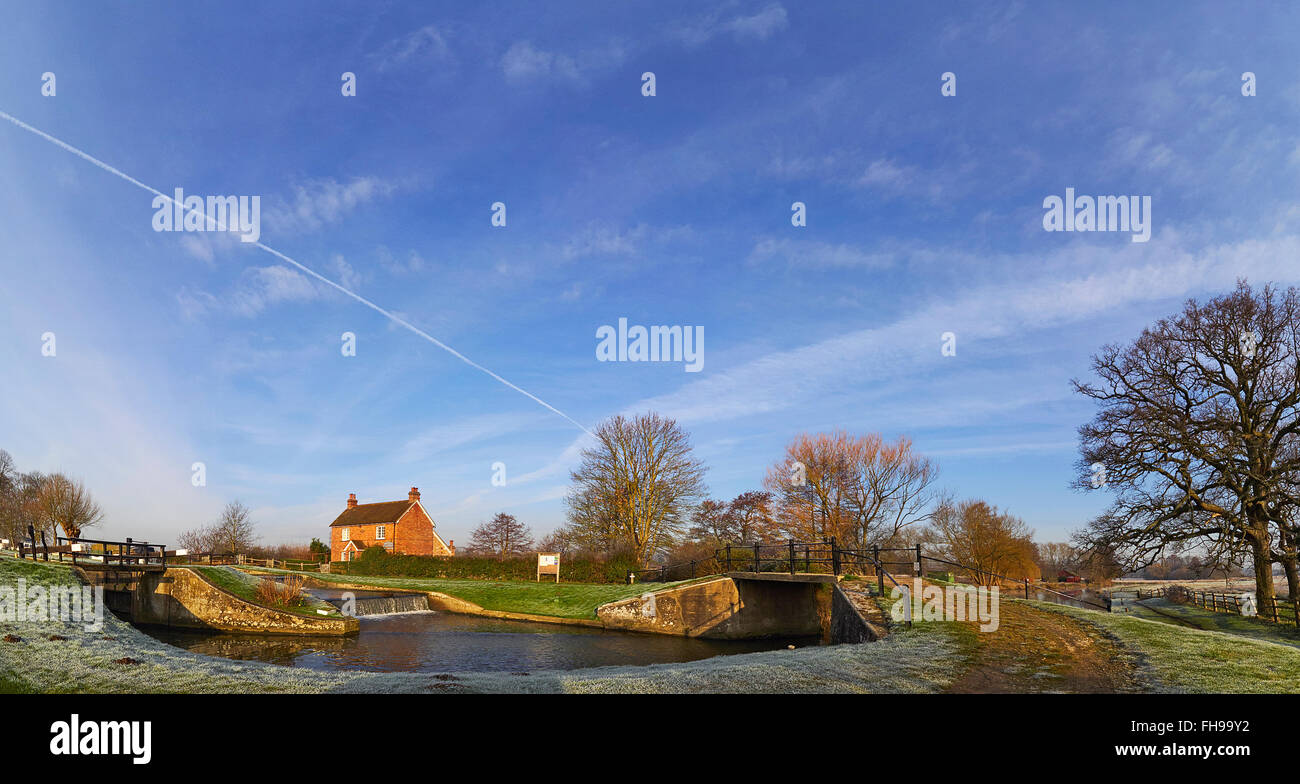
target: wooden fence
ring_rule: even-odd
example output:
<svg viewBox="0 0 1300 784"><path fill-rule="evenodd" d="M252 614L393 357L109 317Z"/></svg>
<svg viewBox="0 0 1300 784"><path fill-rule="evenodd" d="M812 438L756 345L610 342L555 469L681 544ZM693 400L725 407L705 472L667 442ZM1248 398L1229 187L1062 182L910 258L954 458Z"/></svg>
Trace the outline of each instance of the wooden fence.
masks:
<svg viewBox="0 0 1300 784"><path fill-rule="evenodd" d="M1240 614L1243 606L1242 595L1203 591L1196 591L1185 588L1181 589L1188 603L1211 611ZM1294 602L1280 597L1276 597L1270 615L1259 614L1255 616L1269 622L1293 624L1300 628L1300 615Z"/></svg>

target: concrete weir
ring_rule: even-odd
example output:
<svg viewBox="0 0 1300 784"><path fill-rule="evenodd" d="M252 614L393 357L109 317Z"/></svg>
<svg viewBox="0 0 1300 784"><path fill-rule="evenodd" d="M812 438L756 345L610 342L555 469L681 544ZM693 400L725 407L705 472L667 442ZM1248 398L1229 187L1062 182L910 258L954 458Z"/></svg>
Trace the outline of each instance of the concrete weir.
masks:
<svg viewBox="0 0 1300 784"><path fill-rule="evenodd" d="M85 568L74 567L86 584L104 587L106 604L114 611L127 616L135 624L240 632L306 635L345 635L359 632L359 623L355 617L338 616L317 618L262 606L245 600L210 582L194 569L170 568L154 571Z"/></svg>
<svg viewBox="0 0 1300 784"><path fill-rule="evenodd" d="M597 616L606 628L717 639L747 639L778 636L819 636L828 643L875 641L881 632L865 619L844 594L833 575L810 574L732 572L717 578L661 590L649 590L641 596L604 605L597 609Z"/></svg>

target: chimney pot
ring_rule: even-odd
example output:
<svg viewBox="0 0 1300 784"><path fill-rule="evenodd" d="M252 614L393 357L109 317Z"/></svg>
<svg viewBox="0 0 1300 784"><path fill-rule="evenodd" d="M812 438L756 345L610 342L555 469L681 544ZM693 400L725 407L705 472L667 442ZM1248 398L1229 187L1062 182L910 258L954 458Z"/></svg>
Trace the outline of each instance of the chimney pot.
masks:
<svg viewBox="0 0 1300 784"><path fill-rule="evenodd" d="M408 495L409 501L414 502L419 501L420 497L420 494L417 487L412 486Z"/></svg>
<svg viewBox="0 0 1300 784"><path fill-rule="evenodd" d="M350 493L347 502L347 508L353 508L357 506L357 501L355 493Z"/></svg>

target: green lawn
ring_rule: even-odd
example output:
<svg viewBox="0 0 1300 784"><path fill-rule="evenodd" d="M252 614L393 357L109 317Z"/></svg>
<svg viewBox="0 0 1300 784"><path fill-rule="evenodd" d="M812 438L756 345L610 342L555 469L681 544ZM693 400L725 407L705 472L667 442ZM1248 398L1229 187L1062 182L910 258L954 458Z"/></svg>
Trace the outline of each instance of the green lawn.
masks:
<svg viewBox="0 0 1300 784"><path fill-rule="evenodd" d="M595 584L540 582L498 582L462 579L413 578L382 576L313 574L309 577L327 583L363 585L367 587L440 592L471 602L489 610L568 618L595 618L595 609L603 604L693 582L689 580L669 583ZM258 572L268 572L273 570L254 568Z"/></svg>
<svg viewBox="0 0 1300 784"><path fill-rule="evenodd" d="M1133 615L1151 620L1182 626L1191 625L1202 630L1223 632L1265 641L1300 647L1300 631L1293 625L1272 623L1256 618L1244 617L1237 613L1218 612L1192 605L1174 603L1161 598L1146 599L1133 608Z"/></svg>
<svg viewBox="0 0 1300 784"><path fill-rule="evenodd" d="M1300 693L1300 650L1291 645L1253 639L1232 633L1193 629L1125 614L1099 612L1043 602L1031 602L1035 607L1068 615L1096 626L1119 641L1121 645L1141 655L1145 663L1138 674L1153 690L1168 692L1211 693Z"/></svg>

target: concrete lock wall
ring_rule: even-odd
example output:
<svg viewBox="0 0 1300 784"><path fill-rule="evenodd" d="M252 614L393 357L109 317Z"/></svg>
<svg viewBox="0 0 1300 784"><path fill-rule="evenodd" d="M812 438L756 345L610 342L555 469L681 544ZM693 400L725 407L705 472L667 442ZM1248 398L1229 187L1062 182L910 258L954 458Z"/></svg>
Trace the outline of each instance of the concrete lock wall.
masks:
<svg viewBox="0 0 1300 784"><path fill-rule="evenodd" d="M746 576L736 574L684 586L649 592L639 597L606 604L597 609L597 615L606 628L719 639L747 639L777 636L819 636L827 642L862 642L876 639L874 632L836 585L833 577L818 575L768 575Z"/></svg>
<svg viewBox="0 0 1300 784"><path fill-rule="evenodd" d="M346 617L311 617L261 606L244 600L209 582L192 569L169 568L164 572L137 573L96 570L78 570L87 584L104 586L106 604L115 611L128 614L133 623L150 625L241 632L318 635L343 635L359 631L359 620Z"/></svg>

